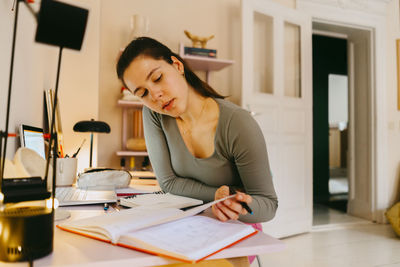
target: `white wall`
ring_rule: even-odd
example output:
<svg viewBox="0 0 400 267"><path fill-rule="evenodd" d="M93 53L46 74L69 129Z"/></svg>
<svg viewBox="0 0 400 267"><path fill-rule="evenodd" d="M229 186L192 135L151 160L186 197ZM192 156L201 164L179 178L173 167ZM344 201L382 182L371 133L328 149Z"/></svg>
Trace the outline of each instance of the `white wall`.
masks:
<svg viewBox="0 0 400 267"><path fill-rule="evenodd" d="M77 121L90 118L98 118L98 92L99 40L99 28L100 2L87 0L71 1L72 4L81 6L90 9L89 18L84 43L80 52L65 49L63 53L59 89L60 110L63 129L66 153L72 154L80 143L83 137L88 137L88 134L77 134L72 131L72 127ZM43 127L43 91L50 88L54 88L55 84L58 53L58 48L35 43L34 38L36 27L36 22L25 6L21 4L19 13L17 43L16 47L10 123L10 132L15 132L19 124L23 123ZM0 46L0 129L5 130L5 121L6 103L10 65L12 36L14 20L14 14L11 10L13 0L0 1L0 31L1 35ZM88 141L79 155L79 170L88 166ZM13 138L8 141L7 158L12 159L18 145L17 139ZM35 10L39 10L39 3L32 4Z"/></svg>
<svg viewBox="0 0 400 267"><path fill-rule="evenodd" d="M60 79L60 104L66 153L70 155L74 153L86 137L86 141L78 156L78 171L89 167L90 137L90 133L77 133L73 131L73 127L76 122L83 120L98 119L99 101L99 87L100 35L100 2L89 0L69 0L70 3L89 9L89 18L84 40L81 51L67 50L63 51L63 58L62 75ZM95 137L93 153L93 161L96 166L97 157L97 138Z"/></svg>
<svg viewBox="0 0 400 267"><path fill-rule="evenodd" d="M101 31L100 84L99 118L111 125L111 134L105 135L99 135L99 165L119 167L119 159L114 153L121 148L121 109L116 106L121 85L117 78L115 68L117 53L126 44L130 28L130 17L134 14L138 14L148 16L150 20L150 29L148 35L164 43L177 53L179 42L191 45L190 40L184 35L184 29L200 36L207 36L214 34L215 38L209 41L207 47L217 49L218 58L231 59L235 61L233 65L220 71L211 73L210 78L210 83L219 93L232 96L228 99L240 104L241 65L240 52L241 46L240 31L241 27L240 20L240 0L204 0L200 1L194 0L149 0L145 1L135 0L117 0L111 1L103 0L101 6ZM204 73L199 73L200 77L204 77Z"/></svg>
<svg viewBox="0 0 400 267"><path fill-rule="evenodd" d="M387 157L388 161L388 177L380 177L380 179L387 179L387 188L383 188L382 190L387 192L387 206L389 207L400 200L400 112L397 107L397 101L398 97L397 86L398 79L397 75L396 56L396 39L400 39L399 1L392 0L387 7L387 44L386 48L387 58L387 64L386 68L387 72L387 92L386 90L387 97L386 103L387 101L388 131L388 153Z"/></svg>

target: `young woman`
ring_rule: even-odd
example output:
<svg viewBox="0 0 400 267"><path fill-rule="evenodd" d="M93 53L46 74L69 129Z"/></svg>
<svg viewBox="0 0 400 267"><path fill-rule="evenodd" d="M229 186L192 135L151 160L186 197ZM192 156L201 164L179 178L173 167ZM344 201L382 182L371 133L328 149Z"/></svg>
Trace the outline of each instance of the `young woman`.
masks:
<svg viewBox="0 0 400 267"><path fill-rule="evenodd" d="M273 218L277 208L277 199L272 181L264 138L258 125L247 111L228 101L207 84L200 80L180 57L158 41L144 36L132 41L125 49L119 59L117 66L118 77L131 92L141 98L144 105L143 112L144 133L150 160L161 188L165 191L180 195L201 199L207 202L230 195L230 189L239 192L235 197L216 204L212 208L213 214L222 221L237 219L250 223L264 222ZM247 203L254 213L249 215L240 202Z"/></svg>

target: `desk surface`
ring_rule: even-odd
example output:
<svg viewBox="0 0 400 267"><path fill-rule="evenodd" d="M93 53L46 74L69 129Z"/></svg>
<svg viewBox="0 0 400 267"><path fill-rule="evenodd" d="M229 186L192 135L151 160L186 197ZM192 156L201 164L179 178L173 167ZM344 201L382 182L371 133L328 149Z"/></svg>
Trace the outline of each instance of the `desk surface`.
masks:
<svg viewBox="0 0 400 267"><path fill-rule="evenodd" d="M160 265L176 263L177 261L148 254L129 249L124 248L74 234L55 228L53 253L43 258L34 261L34 266L70 266L74 265L85 266L119 266L145 266ZM283 250L285 247L284 243L263 233L259 233L247 239L210 257L209 259L227 258L263 254ZM70 211L72 216L66 220L74 220L80 218L96 216L104 212L102 206L98 205L93 205L89 206L67 207L62 208ZM8 266L12 267L27 266L27 263L4 263L0 262L0 266ZM62 221L56 221L56 225Z"/></svg>

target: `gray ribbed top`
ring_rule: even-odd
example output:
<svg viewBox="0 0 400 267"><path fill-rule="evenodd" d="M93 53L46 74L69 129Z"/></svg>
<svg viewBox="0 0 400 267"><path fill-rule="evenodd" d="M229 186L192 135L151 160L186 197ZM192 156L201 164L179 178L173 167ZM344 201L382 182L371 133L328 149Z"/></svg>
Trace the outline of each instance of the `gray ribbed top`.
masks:
<svg viewBox="0 0 400 267"><path fill-rule="evenodd" d="M260 222L267 221L273 218L278 205L277 197L274 189L264 137L257 123L249 113L238 106L223 99L213 99L218 103L220 112L214 140L215 151L209 158L197 158L190 153L185 144L181 135L175 118L154 112L146 107L143 108L143 117L145 138L150 160L161 188L165 191L180 195L196 198L208 202L214 200L215 191L222 185L232 186L240 189L252 196L253 200L250 206L253 211L253 215L240 216L240 220L246 222Z"/></svg>

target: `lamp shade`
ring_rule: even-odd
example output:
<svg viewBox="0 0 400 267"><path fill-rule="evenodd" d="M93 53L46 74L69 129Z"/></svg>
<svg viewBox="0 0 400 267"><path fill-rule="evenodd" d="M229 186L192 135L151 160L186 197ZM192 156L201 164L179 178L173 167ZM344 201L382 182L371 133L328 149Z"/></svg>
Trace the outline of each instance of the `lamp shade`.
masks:
<svg viewBox="0 0 400 267"><path fill-rule="evenodd" d="M90 153L89 166L92 167L92 163L93 145L93 132L100 133L110 133L110 126L105 122L100 121L96 121L93 119L89 121L80 121L75 124L73 128L74 132L91 132L90 149Z"/></svg>
<svg viewBox="0 0 400 267"><path fill-rule="evenodd" d="M88 10L79 7L52 0L42 0L40 10L38 14L38 23L35 41L38 42L76 50L80 50L81 48L86 28L88 16Z"/></svg>
<svg viewBox="0 0 400 267"><path fill-rule="evenodd" d="M77 132L89 132L106 133L110 133L110 127L106 122L91 120L89 121L80 121L75 124L73 128L74 131Z"/></svg>

